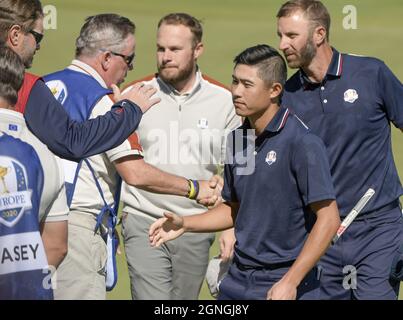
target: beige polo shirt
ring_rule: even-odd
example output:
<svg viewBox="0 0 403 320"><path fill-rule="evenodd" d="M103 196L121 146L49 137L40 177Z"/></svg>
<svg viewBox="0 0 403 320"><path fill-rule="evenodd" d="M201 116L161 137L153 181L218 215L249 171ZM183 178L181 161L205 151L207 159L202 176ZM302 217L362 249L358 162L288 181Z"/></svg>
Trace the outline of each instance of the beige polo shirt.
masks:
<svg viewBox="0 0 403 320"><path fill-rule="evenodd" d="M212 175L216 174L218 168L223 165L225 153L225 140L229 132L241 125L241 119L235 114L230 91L214 80L203 75L198 70L195 84L189 92L181 96L174 89L159 78L154 76L147 78L143 82L155 86L158 90L156 96L161 97L161 102L144 114L137 131L142 146L145 161L167 172L193 179L210 179ZM164 211L169 211L184 215L188 215L203 212L206 208L184 197L147 192L124 184L122 191L123 211L153 219L161 217Z"/></svg>

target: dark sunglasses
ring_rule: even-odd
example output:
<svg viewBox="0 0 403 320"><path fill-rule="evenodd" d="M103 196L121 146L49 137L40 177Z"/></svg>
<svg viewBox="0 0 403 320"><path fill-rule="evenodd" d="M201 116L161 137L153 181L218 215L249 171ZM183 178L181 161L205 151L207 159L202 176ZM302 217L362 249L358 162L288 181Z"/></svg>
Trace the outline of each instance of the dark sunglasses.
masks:
<svg viewBox="0 0 403 320"><path fill-rule="evenodd" d="M30 30L29 33L31 33L34 37L37 45L39 45L42 40L44 36L44 34L39 33L33 30Z"/></svg>
<svg viewBox="0 0 403 320"><path fill-rule="evenodd" d="M135 53L134 52L131 56L125 55L111 51L107 50L102 50L104 51L108 51L112 54L116 56L122 57L129 68L130 67L131 67L135 57Z"/></svg>

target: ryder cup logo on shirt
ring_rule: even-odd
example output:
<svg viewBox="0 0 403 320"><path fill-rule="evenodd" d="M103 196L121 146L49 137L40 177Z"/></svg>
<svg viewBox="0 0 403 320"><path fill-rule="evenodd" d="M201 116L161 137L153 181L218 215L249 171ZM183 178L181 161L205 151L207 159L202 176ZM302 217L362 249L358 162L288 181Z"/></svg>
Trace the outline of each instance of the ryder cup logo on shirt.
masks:
<svg viewBox="0 0 403 320"><path fill-rule="evenodd" d="M202 118L198 120L198 122L197 127L201 129L208 129L208 120L204 118Z"/></svg>
<svg viewBox="0 0 403 320"><path fill-rule="evenodd" d="M353 103L358 99L358 94L356 90L352 89L348 89L344 94L344 99L346 102Z"/></svg>
<svg viewBox="0 0 403 320"><path fill-rule="evenodd" d="M21 218L25 210L32 209L31 196L32 191L27 189L28 183L26 171L23 165L13 158L5 157L0 157L0 223L8 227L13 227Z"/></svg>
<svg viewBox="0 0 403 320"><path fill-rule="evenodd" d="M266 157L265 162L269 165L271 165L276 162L276 152L272 150L273 151L268 152Z"/></svg>
<svg viewBox="0 0 403 320"><path fill-rule="evenodd" d="M46 84L51 91L57 101L62 104L64 103L68 95L67 89L65 85L62 81L58 80L53 80L46 82Z"/></svg>

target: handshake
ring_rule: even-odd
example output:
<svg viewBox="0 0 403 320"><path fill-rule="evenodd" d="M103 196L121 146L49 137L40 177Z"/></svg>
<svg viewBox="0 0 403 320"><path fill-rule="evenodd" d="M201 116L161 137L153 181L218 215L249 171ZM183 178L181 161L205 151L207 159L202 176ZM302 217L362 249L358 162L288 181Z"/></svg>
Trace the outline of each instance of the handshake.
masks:
<svg viewBox="0 0 403 320"><path fill-rule="evenodd" d="M196 182L198 185L198 192L195 198L194 198L198 203L203 205L209 208L215 207L217 205L222 202L221 194L223 187L223 182L224 184L223 178L215 174L210 180L206 180L192 181L192 183ZM191 190L192 192L192 187Z"/></svg>

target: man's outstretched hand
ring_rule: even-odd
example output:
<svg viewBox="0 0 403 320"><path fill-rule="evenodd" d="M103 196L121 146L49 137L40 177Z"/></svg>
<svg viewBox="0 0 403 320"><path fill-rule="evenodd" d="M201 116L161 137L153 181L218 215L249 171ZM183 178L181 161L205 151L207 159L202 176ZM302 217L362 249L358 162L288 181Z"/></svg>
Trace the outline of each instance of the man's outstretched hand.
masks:
<svg viewBox="0 0 403 320"><path fill-rule="evenodd" d="M185 231L183 224L183 217L177 215L173 213L165 212L164 215L165 217L159 219L150 226L149 231L149 235L150 243L152 247L158 247L162 244L166 242L177 238L182 235Z"/></svg>

